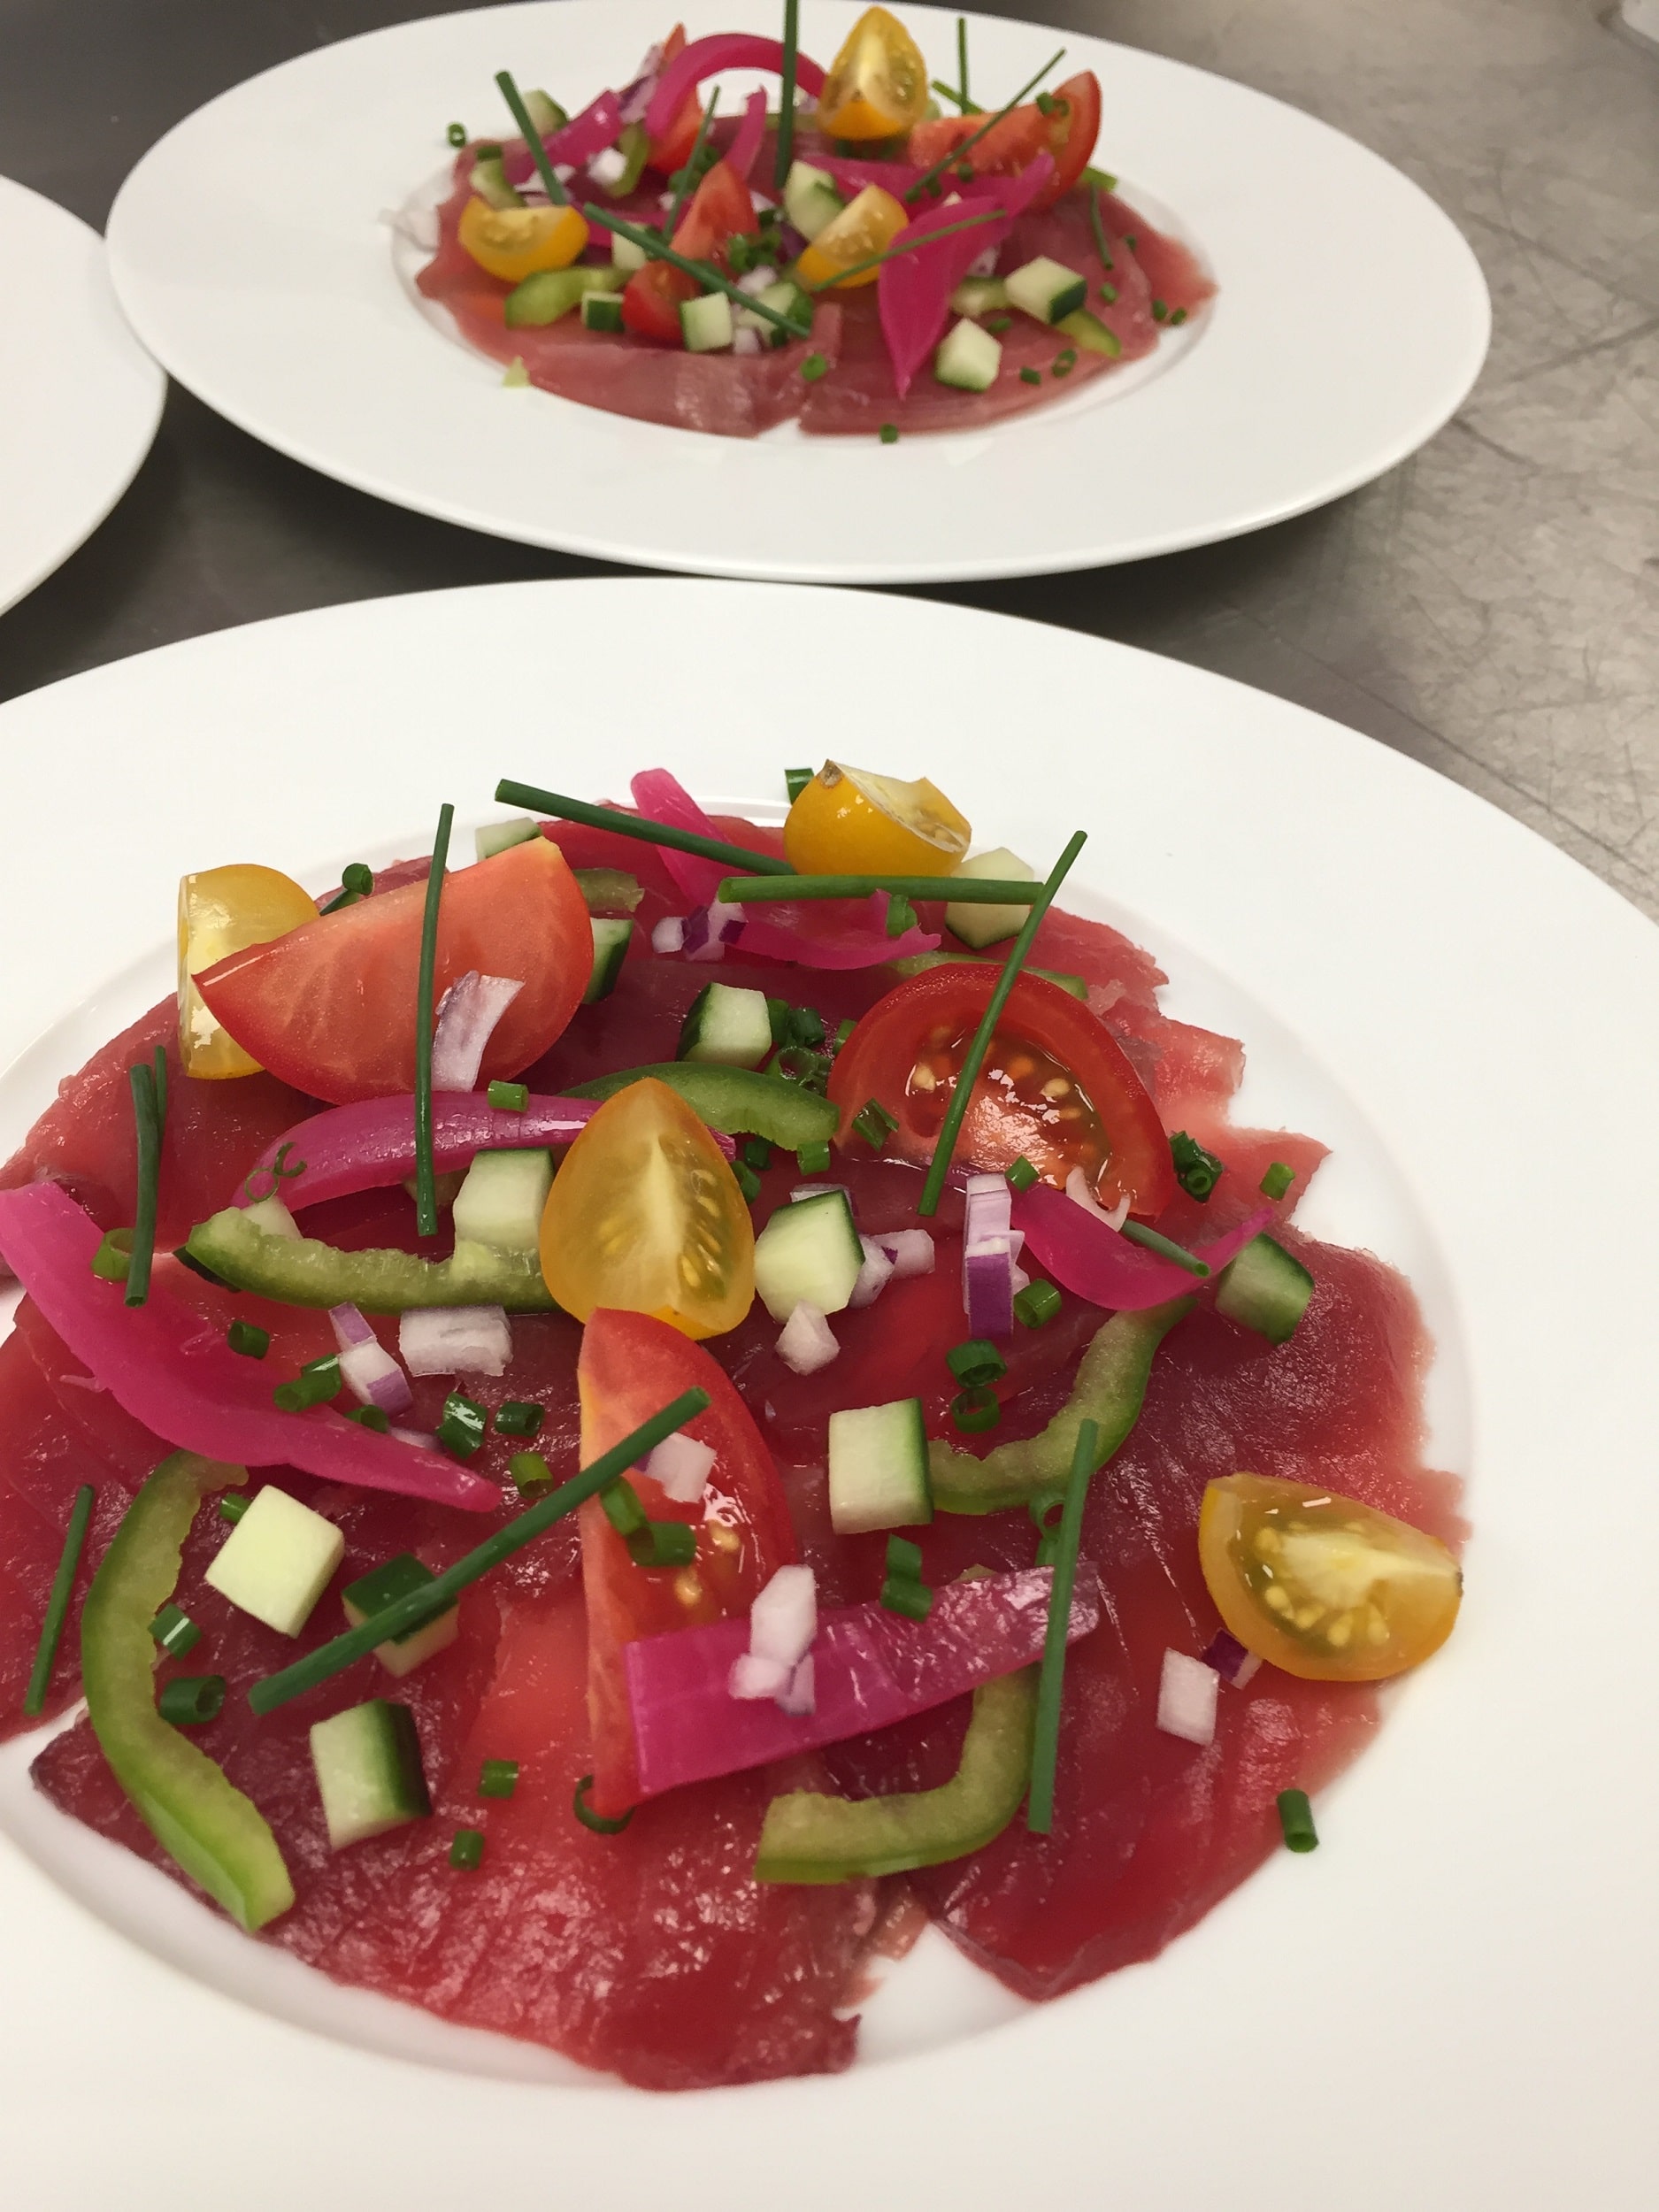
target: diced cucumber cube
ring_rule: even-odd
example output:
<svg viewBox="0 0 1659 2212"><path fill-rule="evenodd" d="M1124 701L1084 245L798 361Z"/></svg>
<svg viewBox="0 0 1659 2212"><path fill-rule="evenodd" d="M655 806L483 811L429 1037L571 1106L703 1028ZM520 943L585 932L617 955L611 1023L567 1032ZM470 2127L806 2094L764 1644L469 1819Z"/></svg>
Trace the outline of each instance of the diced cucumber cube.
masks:
<svg viewBox="0 0 1659 2212"><path fill-rule="evenodd" d="M878 1406L841 1409L831 1414L828 1424L829 1493L833 1526L841 1535L930 1523L933 1513L925 1424L920 1399L911 1398Z"/></svg>
<svg viewBox="0 0 1659 2212"><path fill-rule="evenodd" d="M1080 308L1063 316L1055 326L1067 334L1080 349L1099 353L1111 358L1121 357L1122 345L1116 334L1089 309Z"/></svg>
<svg viewBox="0 0 1659 2212"><path fill-rule="evenodd" d="M846 204L829 173L797 158L793 164L784 184L784 206L788 223L810 242L843 211Z"/></svg>
<svg viewBox="0 0 1659 2212"><path fill-rule="evenodd" d="M567 111L543 89L533 88L523 92L521 97L526 113L537 134L544 138L565 127L570 119Z"/></svg>
<svg viewBox="0 0 1659 2212"><path fill-rule="evenodd" d="M551 1154L544 1148L482 1150L474 1156L454 1202L452 1216L456 1243L480 1244L502 1253L534 1253L539 1248L540 1225L553 1177Z"/></svg>
<svg viewBox="0 0 1659 2212"><path fill-rule="evenodd" d="M589 918L594 946L593 967L580 1002L592 1004L610 995L617 985L631 941L634 926L626 918Z"/></svg>
<svg viewBox="0 0 1659 2212"><path fill-rule="evenodd" d="M625 328L620 298L616 295L590 290L584 294L581 303L581 322L587 329L619 334Z"/></svg>
<svg viewBox="0 0 1659 2212"><path fill-rule="evenodd" d="M1315 1280L1304 1265L1270 1236L1258 1233L1222 1271L1217 1283L1215 1310L1277 1345L1286 1341L1295 1331L1310 1300Z"/></svg>
<svg viewBox="0 0 1659 2212"><path fill-rule="evenodd" d="M945 914L947 927L964 942L979 949L1016 935L1027 918L1029 908L1024 905L989 905L961 902L947 904ZM1007 849L996 849L965 860L953 872L958 876L1005 880L1035 881L1039 879L1032 867Z"/></svg>
<svg viewBox="0 0 1659 2212"><path fill-rule="evenodd" d="M345 1539L336 1525L276 1486L266 1484L257 1494L206 1571L204 1579L231 1602L279 1632L297 1637L344 1555Z"/></svg>
<svg viewBox="0 0 1659 2212"><path fill-rule="evenodd" d="M781 1324L788 1322L797 1303L806 1302L826 1316L846 1309L864 1263L864 1251L845 1193L837 1188L777 1209L757 1238L755 1251L755 1286L772 1318Z"/></svg>
<svg viewBox="0 0 1659 2212"><path fill-rule="evenodd" d="M677 1054L678 1059L753 1069L760 1065L772 1049L772 1027L764 992L710 982L703 988L687 1013L680 1035Z"/></svg>
<svg viewBox="0 0 1659 2212"><path fill-rule="evenodd" d="M471 190L493 208L503 211L525 205L521 196L507 182L501 157L498 152L493 155L479 157L475 161L471 174Z"/></svg>
<svg viewBox="0 0 1659 2212"><path fill-rule="evenodd" d="M1053 325L1084 304L1088 295L1086 277L1049 257L1040 256L1012 273L1005 280L1009 303L1042 323Z"/></svg>
<svg viewBox="0 0 1659 2212"><path fill-rule="evenodd" d="M347 1586L342 1595L348 1623L356 1627L402 1597L435 1579L434 1573L411 1554L401 1555ZM458 1627L458 1604L423 1625L373 1647L375 1656L395 1677L403 1678L430 1656L454 1643Z"/></svg>
<svg viewBox="0 0 1659 2212"><path fill-rule="evenodd" d="M734 333L732 303L725 293L709 293L682 303L679 311L685 349L692 352L710 352L731 347Z"/></svg>
<svg viewBox="0 0 1659 2212"><path fill-rule="evenodd" d="M475 832L476 857L481 861L520 843L528 841L539 833L537 823L529 817L518 817L505 822L480 826Z"/></svg>
<svg viewBox="0 0 1659 2212"><path fill-rule="evenodd" d="M812 319L812 303L809 296L792 280L783 277L754 296L757 302L810 326ZM748 308L738 308L735 317L736 326L755 328L770 347L780 347L789 342L789 335L778 324Z"/></svg>
<svg viewBox="0 0 1659 2212"><path fill-rule="evenodd" d="M617 232L611 232L612 263L616 269L627 274L645 265L648 257L644 248Z"/></svg>
<svg viewBox="0 0 1659 2212"><path fill-rule="evenodd" d="M422 1768L418 1732L409 1707L373 1699L311 1726L310 1747L331 1847L336 1851L429 1815L431 1805Z"/></svg>
<svg viewBox="0 0 1659 2212"><path fill-rule="evenodd" d="M958 315L979 316L1007 307L1009 300L1006 280L996 276L969 276L958 284L949 301L951 311Z"/></svg>
<svg viewBox="0 0 1659 2212"><path fill-rule="evenodd" d="M946 386L975 392L987 390L995 383L1000 369L1002 349L1000 340L974 321L965 317L957 321L937 349L934 365L935 380Z"/></svg>

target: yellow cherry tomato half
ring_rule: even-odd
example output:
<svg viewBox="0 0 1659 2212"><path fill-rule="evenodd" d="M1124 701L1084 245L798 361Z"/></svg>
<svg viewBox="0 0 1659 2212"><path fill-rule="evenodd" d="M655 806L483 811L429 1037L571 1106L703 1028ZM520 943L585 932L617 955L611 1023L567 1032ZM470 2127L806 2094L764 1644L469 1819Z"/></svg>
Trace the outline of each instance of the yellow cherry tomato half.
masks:
<svg viewBox="0 0 1659 2212"><path fill-rule="evenodd" d="M886 9L876 4L861 15L827 73L818 104L818 127L827 135L847 141L883 140L907 132L925 116L928 99L928 73L925 58L906 28Z"/></svg>
<svg viewBox="0 0 1659 2212"><path fill-rule="evenodd" d="M649 1077L626 1087L601 1105L572 1146L552 1184L540 1229L540 1255L544 1280L557 1302L581 1322L600 1308L647 1313L696 1340L730 1331L746 1316L755 1294L753 1224L733 1171L707 1128L675 1091Z"/></svg>
<svg viewBox="0 0 1659 2212"><path fill-rule="evenodd" d="M796 265L796 274L806 287L850 289L877 281L880 270L872 267L842 280L839 272L853 270L868 259L883 252L895 236L912 219L901 201L877 185L864 188L803 251Z"/></svg>
<svg viewBox="0 0 1659 2212"><path fill-rule="evenodd" d="M475 196L462 211L457 234L461 245L485 272L514 285L537 272L564 269L573 264L586 246L589 234L587 221L572 205L496 209Z"/></svg>
<svg viewBox="0 0 1659 2212"><path fill-rule="evenodd" d="M800 873L878 873L944 876L953 872L969 850L972 825L929 780L903 780L829 762L802 790L791 807L784 829L785 852L793 867Z"/></svg>
<svg viewBox="0 0 1659 2212"><path fill-rule="evenodd" d="M1462 1578L1457 1563L1444 1543L1414 1526L1348 1498L1285 1480L1240 1473L1209 1484L1200 1509L1199 1546L1203 1577L1227 1629L1246 1648L1292 1675L1316 1680L1378 1681L1417 1665L1437 1650L1451 1632L1461 1602Z"/></svg>
<svg viewBox="0 0 1659 2212"><path fill-rule="evenodd" d="M259 1072L261 1064L236 1043L208 1009L192 979L229 955L278 938L319 917L317 904L297 883L274 869L255 864L233 864L183 876L180 881L178 910L180 1056L186 1073L200 1079L223 1079Z"/></svg>

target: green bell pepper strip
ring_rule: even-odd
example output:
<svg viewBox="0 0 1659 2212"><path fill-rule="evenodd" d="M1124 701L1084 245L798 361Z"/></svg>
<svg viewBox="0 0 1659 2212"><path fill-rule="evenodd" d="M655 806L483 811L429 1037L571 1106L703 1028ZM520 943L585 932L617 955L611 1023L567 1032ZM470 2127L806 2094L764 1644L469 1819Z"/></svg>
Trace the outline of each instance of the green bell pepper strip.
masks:
<svg viewBox="0 0 1659 2212"><path fill-rule="evenodd" d="M563 1094L575 1099L604 1099L644 1077L657 1079L680 1094L708 1126L725 1134L756 1134L787 1150L798 1150L802 1145L832 1139L839 1125L839 1110L820 1094L806 1091L802 1085L757 1071L707 1063L674 1062L634 1067L572 1087Z"/></svg>
<svg viewBox="0 0 1659 2212"><path fill-rule="evenodd" d="M980 1458L957 1450L941 1439L929 1445L930 1474L935 1510L962 1514L982 1514L1023 1506L1044 1492L1064 1492L1080 1422L1091 1418L1099 1427L1098 1468L1128 1437L1140 1414L1154 1356L1164 1336L1192 1306L1190 1298L1179 1298L1144 1311L1115 1314L1098 1331L1080 1360L1071 1396L1042 1431L1032 1438L999 1443Z"/></svg>
<svg viewBox="0 0 1659 2212"><path fill-rule="evenodd" d="M234 1288L257 1293L280 1303L326 1308L349 1302L365 1312L398 1313L416 1308L495 1304L512 1311L555 1310L534 1253L506 1253L473 1240L460 1240L449 1258L428 1261L393 1248L344 1251L316 1239L273 1235L251 1218L250 1210L232 1207L194 1226L183 1251Z"/></svg>
<svg viewBox="0 0 1659 2212"><path fill-rule="evenodd" d="M88 1717L112 1773L153 1834L182 1870L248 1931L256 1931L289 1909L295 1892L272 1829L250 1801L232 1785L218 1765L157 1713L150 1624L174 1592L185 1540L203 1499L247 1481L247 1471L179 1451L164 1461L134 1498L95 1574L83 1607L81 1634L81 1670Z"/></svg>
<svg viewBox="0 0 1659 2212"><path fill-rule="evenodd" d="M880 1877L963 1857L992 1840L1014 1818L1030 1782L1038 1671L1033 1666L979 1686L957 1771L949 1782L930 1790L852 1801L804 1790L779 1796L768 1806L754 1870L757 1881L825 1885L859 1877Z"/></svg>

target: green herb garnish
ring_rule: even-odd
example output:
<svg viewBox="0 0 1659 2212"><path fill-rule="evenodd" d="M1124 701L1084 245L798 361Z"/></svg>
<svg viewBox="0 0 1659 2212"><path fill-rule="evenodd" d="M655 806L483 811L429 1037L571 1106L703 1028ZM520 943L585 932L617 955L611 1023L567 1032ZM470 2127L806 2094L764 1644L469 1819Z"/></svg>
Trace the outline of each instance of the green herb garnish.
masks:
<svg viewBox="0 0 1659 2212"><path fill-rule="evenodd" d="M1171 1157L1178 1181L1187 1194L1201 1202L1206 1202L1225 1169L1225 1163L1183 1131L1174 1133L1170 1140Z"/></svg>
<svg viewBox="0 0 1659 2212"><path fill-rule="evenodd" d="M492 1079L487 1087L487 1102L493 1110L523 1113L527 1108L529 1094L527 1086L522 1083Z"/></svg>
<svg viewBox="0 0 1659 2212"><path fill-rule="evenodd" d="M1054 1285L1046 1281L1032 1281L1013 1299L1013 1312L1024 1326L1035 1327L1044 1325L1060 1311L1063 1302L1061 1294Z"/></svg>
<svg viewBox="0 0 1659 2212"><path fill-rule="evenodd" d="M1274 1162L1270 1164L1261 1179L1259 1187L1263 1194L1276 1202L1284 1196L1295 1179L1295 1171L1284 1162Z"/></svg>
<svg viewBox="0 0 1659 2212"><path fill-rule="evenodd" d="M657 232L627 221L588 202L580 211L591 221L601 224L640 247L649 258L661 260L693 277L703 288L723 292L732 300L796 338L810 338L810 327L770 306L752 294L746 293L710 263L692 259L678 252Z"/></svg>
<svg viewBox="0 0 1659 2212"><path fill-rule="evenodd" d="M559 179L548 155L540 133L535 127L526 110L511 73L504 71L497 73L495 81L519 130L524 137L549 198L555 205L570 205L569 196Z"/></svg>
<svg viewBox="0 0 1659 2212"><path fill-rule="evenodd" d="M1208 1277L1210 1271L1208 1263L1161 1233L1131 1219L1125 1219L1121 1233L1125 1237L1200 1278Z"/></svg>
<svg viewBox="0 0 1659 2212"><path fill-rule="evenodd" d="M1024 99L1059 62L1066 50L1061 48L1003 107L989 114L985 121L971 136L951 150L909 188L904 196L907 203L911 203L932 188L946 169L961 162L964 157L987 134L990 130Z"/></svg>
<svg viewBox="0 0 1659 2212"><path fill-rule="evenodd" d="M96 1496L96 1489L90 1484L78 1486L68 1517L63 1546L50 1590L40 1636L21 1709L31 1719L42 1712L55 1661L72 1599L74 1580Z"/></svg>
<svg viewBox="0 0 1659 2212"><path fill-rule="evenodd" d="M1099 1437L1097 1423L1085 1418L1079 1425L1052 1565L1053 1577L1039 1686L1026 1823L1030 1832L1046 1834L1051 1832L1056 1754L1068 1628L1084 1505L1090 1478L1094 1470Z"/></svg>
<svg viewBox="0 0 1659 2212"><path fill-rule="evenodd" d="M1278 1793L1277 1801L1285 1847L1293 1852L1306 1853L1317 1847L1318 1839L1308 1796L1300 1789L1289 1789Z"/></svg>
<svg viewBox="0 0 1659 2212"><path fill-rule="evenodd" d="M231 1350L242 1356L257 1359L265 1358L271 1341L270 1333L259 1325L237 1318L228 1325L226 1334L227 1344Z"/></svg>
<svg viewBox="0 0 1659 2212"><path fill-rule="evenodd" d="M418 972L414 1083L414 1126L416 1157L417 1233L424 1238L435 1235L439 1225L433 1147L432 1057L437 933L441 898L455 809L447 802L441 808L426 892Z"/></svg>
<svg viewBox="0 0 1659 2212"><path fill-rule="evenodd" d="M798 44L798 0L785 0L782 46L780 107L774 163L774 186L780 193L793 160Z"/></svg>
<svg viewBox="0 0 1659 2212"><path fill-rule="evenodd" d="M462 1825L456 1832L448 1854L449 1867L458 1870L476 1870L481 1863L485 1845L484 1832L475 1828Z"/></svg>
<svg viewBox="0 0 1659 2212"><path fill-rule="evenodd" d="M479 1797L506 1801L514 1794L520 1770L518 1761L487 1759L482 1763L478 1789Z"/></svg>
<svg viewBox="0 0 1659 2212"><path fill-rule="evenodd" d="M623 1832L633 1817L633 1808L616 1818L608 1818L593 1812L587 1801L595 1777L590 1773L581 1777L576 1784L572 1801L572 1809L576 1817L586 1827L598 1834L613 1835Z"/></svg>
<svg viewBox="0 0 1659 2212"><path fill-rule="evenodd" d="M162 1686L156 1705L160 1718L174 1726L196 1726L216 1720L223 1708L227 1693L226 1678L219 1674L201 1677L177 1677Z"/></svg>
<svg viewBox="0 0 1659 2212"><path fill-rule="evenodd" d="M690 853L729 867L766 874L795 875L787 862L689 832L648 821L636 815L504 779L498 782L495 796L500 803L522 806L646 842Z"/></svg>
<svg viewBox="0 0 1659 2212"><path fill-rule="evenodd" d="M774 872L764 875L733 875L720 881L716 896L723 902L857 899L880 894L902 896L912 901L943 901L950 903L1033 904L1041 896L1042 886L1029 880L948 876L910 876L895 874L795 875Z"/></svg>

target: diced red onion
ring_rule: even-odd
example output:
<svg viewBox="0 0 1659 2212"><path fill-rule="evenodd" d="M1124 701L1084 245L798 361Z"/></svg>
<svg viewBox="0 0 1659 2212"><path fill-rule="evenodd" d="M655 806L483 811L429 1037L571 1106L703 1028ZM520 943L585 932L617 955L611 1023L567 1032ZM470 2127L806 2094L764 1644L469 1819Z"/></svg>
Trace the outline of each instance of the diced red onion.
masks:
<svg viewBox="0 0 1659 2212"><path fill-rule="evenodd" d="M1060 1285L1090 1303L1108 1310L1139 1311L1193 1292L1203 1279L1136 1244L1052 1187L1038 1184L1015 1197L1014 1214L1037 1263ZM1259 1207L1234 1229L1191 1250L1210 1267L1210 1280L1275 1217L1273 1207Z"/></svg>
<svg viewBox="0 0 1659 2212"><path fill-rule="evenodd" d="M338 1347L342 1351L353 1346L375 1340L375 1332L354 1303L345 1302L329 1310L328 1317L334 1328Z"/></svg>
<svg viewBox="0 0 1659 2212"><path fill-rule="evenodd" d="M662 139L676 119L687 96L708 77L727 71L757 69L781 75L785 52L780 40L738 32L710 35L687 44L675 58L661 68L645 116L646 127L653 140ZM796 50L795 75L799 89L815 98L824 85L824 71L810 57Z"/></svg>
<svg viewBox="0 0 1659 2212"><path fill-rule="evenodd" d="M737 1701L775 1700L788 1690L793 1670L787 1664L745 1651L732 1663L728 1677L729 1695Z"/></svg>
<svg viewBox="0 0 1659 2212"><path fill-rule="evenodd" d="M811 1647L817 1633L818 1617L814 1570L798 1563L779 1568L754 1600L749 1614L749 1652L758 1658L772 1660L792 1670Z"/></svg>
<svg viewBox="0 0 1659 2212"><path fill-rule="evenodd" d="M644 1463L644 1471L657 1483L671 1502L689 1506L702 1501L717 1455L710 1445L680 1432L670 1435L650 1453Z"/></svg>
<svg viewBox="0 0 1659 2212"><path fill-rule="evenodd" d="M504 1309L498 1306L410 1309L399 1319L399 1350L411 1374L417 1376L462 1374L502 1375L511 1358L511 1331Z"/></svg>
<svg viewBox="0 0 1659 2212"><path fill-rule="evenodd" d="M1130 1210L1130 1197L1125 1194L1116 1207L1109 1210L1101 1205L1081 1168L1073 1168L1068 1174L1065 1184L1065 1194L1073 1202L1115 1231L1121 1231Z"/></svg>
<svg viewBox="0 0 1659 2212"><path fill-rule="evenodd" d="M366 1340L343 1347L338 1356L342 1378L361 1404L373 1404L391 1417L406 1413L413 1407L413 1396L404 1370L372 1333Z"/></svg>
<svg viewBox="0 0 1659 2212"><path fill-rule="evenodd" d="M739 355L758 355L763 349L763 342L759 333L749 326L740 325L734 329L732 345L733 353Z"/></svg>
<svg viewBox="0 0 1659 2212"><path fill-rule="evenodd" d="M303 1233L291 1211L282 1199L273 1194L246 1205L245 1210L249 1217L265 1233L292 1240L302 1240Z"/></svg>
<svg viewBox="0 0 1659 2212"><path fill-rule="evenodd" d="M1018 1264L1014 1264L1010 1271L1010 1286L1013 1296L1017 1298L1022 1292L1029 1286L1032 1279Z"/></svg>
<svg viewBox="0 0 1659 2212"><path fill-rule="evenodd" d="M986 249L970 265L968 273L972 276L987 277L995 273L1000 250L993 245Z"/></svg>
<svg viewBox="0 0 1659 2212"><path fill-rule="evenodd" d="M778 272L769 265L763 265L747 273L737 280L737 288L747 296L753 296L764 291L777 280Z"/></svg>
<svg viewBox="0 0 1659 2212"><path fill-rule="evenodd" d="M736 941L742 932L745 916L742 905L714 900L687 917L683 927L682 949L688 961L716 961L723 958L726 946Z"/></svg>
<svg viewBox="0 0 1659 2212"><path fill-rule="evenodd" d="M1202 1655L1202 1663L1234 1687L1242 1688L1252 1679L1263 1663L1260 1656L1250 1652L1226 1630L1218 1630Z"/></svg>
<svg viewBox="0 0 1659 2212"><path fill-rule="evenodd" d="M841 1348L822 1311L803 1300L798 1302L779 1337L775 1348L778 1355L795 1374L811 1374L833 1361L839 1355Z"/></svg>
<svg viewBox="0 0 1659 2212"><path fill-rule="evenodd" d="M588 161L588 174L603 190L610 191L620 181L629 167L627 157L616 146L603 149Z"/></svg>
<svg viewBox="0 0 1659 2212"><path fill-rule="evenodd" d="M403 1427L392 1426L388 1433L414 1448L430 1452L436 1451L440 1448L436 1436L431 1432Z"/></svg>
<svg viewBox="0 0 1659 2212"><path fill-rule="evenodd" d="M969 1178L966 1188L963 1256L963 1302L971 1336L992 1339L1011 1336L1013 1329L1012 1282L1014 1251L1010 1225L1010 1189L1004 1175L976 1174Z"/></svg>
<svg viewBox="0 0 1659 2212"><path fill-rule="evenodd" d="M652 949L660 956L680 952L684 944L686 925L684 918L665 916L654 926L651 934Z"/></svg>
<svg viewBox="0 0 1659 2212"><path fill-rule="evenodd" d="M484 1052L499 1019L524 987L522 980L488 976L471 970L449 987L439 1002L432 1049L432 1082L434 1091L469 1092L475 1088Z"/></svg>
<svg viewBox="0 0 1659 2212"><path fill-rule="evenodd" d="M1219 1678L1214 1669L1186 1654L1166 1648L1164 1657L1157 1704L1156 1726L1162 1731L1202 1747L1214 1741Z"/></svg>
<svg viewBox="0 0 1659 2212"><path fill-rule="evenodd" d="M932 1233L920 1229L879 1233L875 1240L893 1261L895 1279L901 1279L933 1272L935 1264L936 1252Z"/></svg>
<svg viewBox="0 0 1659 2212"><path fill-rule="evenodd" d="M815 1669L813 1657L810 1654L800 1661L791 1673L787 1687L777 1694L775 1701L784 1714L797 1717L810 1716L815 1710Z"/></svg>
<svg viewBox="0 0 1659 2212"><path fill-rule="evenodd" d="M662 64L663 49L661 43L655 43L649 50L640 65L635 79L618 97L619 116L624 126L643 122Z"/></svg>
<svg viewBox="0 0 1659 2212"><path fill-rule="evenodd" d="M895 1272L894 1262L878 1241L868 1237L861 1237L864 1260L849 1300L849 1307L859 1308L873 1303Z"/></svg>

